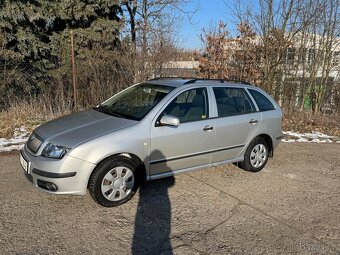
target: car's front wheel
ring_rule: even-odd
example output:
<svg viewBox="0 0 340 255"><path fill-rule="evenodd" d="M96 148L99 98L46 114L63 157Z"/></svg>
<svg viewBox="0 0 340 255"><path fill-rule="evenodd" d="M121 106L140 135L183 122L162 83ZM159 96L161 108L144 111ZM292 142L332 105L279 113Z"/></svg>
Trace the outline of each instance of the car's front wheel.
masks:
<svg viewBox="0 0 340 255"><path fill-rule="evenodd" d="M266 140L261 137L256 137L249 145L245 153L244 157L244 161L240 162L239 165L241 168L247 171L253 172L257 172L263 169L266 164L268 160L269 152L269 148L267 143Z"/></svg>
<svg viewBox="0 0 340 255"><path fill-rule="evenodd" d="M93 199L99 204L106 207L111 207L120 205L130 200L133 196L137 190L139 186L139 178L136 171L138 166L133 160L127 157L123 156L115 156L117 157L110 158L104 161L98 165L92 174L89 183L89 191Z"/></svg>

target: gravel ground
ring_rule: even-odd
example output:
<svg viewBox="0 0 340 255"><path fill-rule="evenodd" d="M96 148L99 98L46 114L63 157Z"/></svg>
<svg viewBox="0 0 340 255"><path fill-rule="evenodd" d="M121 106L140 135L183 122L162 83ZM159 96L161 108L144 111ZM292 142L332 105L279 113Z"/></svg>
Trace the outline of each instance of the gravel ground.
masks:
<svg viewBox="0 0 340 255"><path fill-rule="evenodd" d="M291 143L280 145L265 169L258 173L245 172L232 165L213 168L148 183L129 203L115 208L103 208L94 203L89 196L60 196L47 194L32 187L25 179L16 153L0 154L0 202L0 254L340 254L340 144L315 144Z"/></svg>

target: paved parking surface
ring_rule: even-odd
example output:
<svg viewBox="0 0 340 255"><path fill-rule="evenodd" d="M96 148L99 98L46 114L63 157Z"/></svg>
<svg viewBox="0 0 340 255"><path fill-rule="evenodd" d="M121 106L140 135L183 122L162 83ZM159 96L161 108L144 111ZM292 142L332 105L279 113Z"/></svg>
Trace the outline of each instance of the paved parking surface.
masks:
<svg viewBox="0 0 340 255"><path fill-rule="evenodd" d="M39 191L30 186L23 176L17 154L0 154L0 254L238 254L340 254L340 144L307 144L293 143L281 144L265 169L258 173L245 172L232 165L213 168L152 182L144 188L127 204L114 208L103 208L94 203L88 194L86 197L50 195Z"/></svg>

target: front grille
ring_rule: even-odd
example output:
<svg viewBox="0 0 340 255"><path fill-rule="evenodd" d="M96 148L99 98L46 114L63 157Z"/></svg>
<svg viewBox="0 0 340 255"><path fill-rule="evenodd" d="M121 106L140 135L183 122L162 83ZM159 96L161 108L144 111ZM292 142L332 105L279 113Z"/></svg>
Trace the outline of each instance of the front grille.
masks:
<svg viewBox="0 0 340 255"><path fill-rule="evenodd" d="M37 152L42 144L43 143L43 139L39 137L36 133L33 132L29 138L27 142L27 146L33 153L37 153Z"/></svg>

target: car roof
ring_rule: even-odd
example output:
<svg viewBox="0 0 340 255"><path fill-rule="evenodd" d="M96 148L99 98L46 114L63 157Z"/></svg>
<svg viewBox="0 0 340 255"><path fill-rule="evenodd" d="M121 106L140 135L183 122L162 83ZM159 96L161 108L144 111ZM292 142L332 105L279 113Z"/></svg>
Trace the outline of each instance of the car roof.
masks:
<svg viewBox="0 0 340 255"><path fill-rule="evenodd" d="M166 86L179 87L185 85L190 85L194 84L201 85L225 85L239 87L248 87L253 88L256 86L244 81L231 80L219 79L211 79L191 78L169 77L159 77L161 78L156 78L146 81L146 83L153 84L162 85Z"/></svg>

